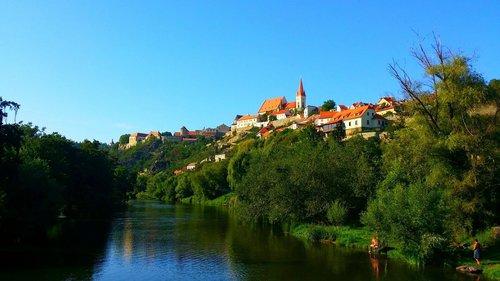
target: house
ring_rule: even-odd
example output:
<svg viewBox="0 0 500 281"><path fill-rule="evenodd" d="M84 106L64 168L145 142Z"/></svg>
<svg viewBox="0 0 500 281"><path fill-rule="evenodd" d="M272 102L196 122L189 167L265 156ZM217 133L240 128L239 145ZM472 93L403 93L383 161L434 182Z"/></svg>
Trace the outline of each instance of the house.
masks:
<svg viewBox="0 0 500 281"><path fill-rule="evenodd" d="M325 111L321 112L320 112L318 116L314 122L315 126L319 126L327 123L336 116L341 114L339 112Z"/></svg>
<svg viewBox="0 0 500 281"><path fill-rule="evenodd" d="M330 121L321 125L317 126L318 131L320 131L328 135L328 133L332 132L333 131L338 127L344 126L343 125L343 123L341 119L333 120L333 117Z"/></svg>
<svg viewBox="0 0 500 281"><path fill-rule="evenodd" d="M247 115L240 117L237 121L237 129L240 129L250 127L254 127L257 123L258 116L256 115Z"/></svg>
<svg viewBox="0 0 500 281"><path fill-rule="evenodd" d="M191 163L189 163L186 168L188 170L193 170L195 169L197 164L193 162Z"/></svg>
<svg viewBox="0 0 500 281"><path fill-rule="evenodd" d="M344 105L337 105L336 107L336 111L340 112L346 110L348 110L348 107Z"/></svg>
<svg viewBox="0 0 500 281"><path fill-rule="evenodd" d="M226 154L224 153L220 154L216 154L215 157L215 162L218 162L226 159Z"/></svg>
<svg viewBox="0 0 500 281"><path fill-rule="evenodd" d="M289 110L285 109L278 111L276 111L271 113L270 116L275 116L276 118L276 120L282 120L288 118L291 114Z"/></svg>
<svg viewBox="0 0 500 281"><path fill-rule="evenodd" d="M262 138L264 138L268 136L272 131L266 128L264 128L260 129L257 133L257 137Z"/></svg>
<svg viewBox="0 0 500 281"><path fill-rule="evenodd" d="M350 109L354 109L359 108L365 106L370 104L368 104L360 101L358 102L357 102L353 104L348 108Z"/></svg>
<svg viewBox="0 0 500 281"><path fill-rule="evenodd" d="M375 109L378 114L382 115L386 115L390 113L395 114L396 114L396 107L400 104L393 98L395 97L382 97L377 103Z"/></svg>
<svg viewBox="0 0 500 281"><path fill-rule="evenodd" d="M350 114L344 118L342 118L344 127L346 131L346 135L348 136L367 130L379 128L385 126L387 121L381 116L376 113L373 106L369 105L365 105L351 110Z"/></svg>

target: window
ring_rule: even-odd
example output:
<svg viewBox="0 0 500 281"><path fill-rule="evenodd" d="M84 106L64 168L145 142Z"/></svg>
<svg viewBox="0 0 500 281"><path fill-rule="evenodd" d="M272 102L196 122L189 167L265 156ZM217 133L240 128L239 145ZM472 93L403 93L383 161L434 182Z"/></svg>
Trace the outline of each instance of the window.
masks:
<svg viewBox="0 0 500 281"><path fill-rule="evenodd" d="M370 123L368 119L367 121L367 125L371 124Z"/></svg>
<svg viewBox="0 0 500 281"><path fill-rule="evenodd" d="M358 125L357 119L355 122L355 125Z"/></svg>
<svg viewBox="0 0 500 281"><path fill-rule="evenodd" d="M351 126L351 122L349 122L349 126Z"/></svg>
<svg viewBox="0 0 500 281"><path fill-rule="evenodd" d="M378 125L380 125L380 120L378 120Z"/></svg>

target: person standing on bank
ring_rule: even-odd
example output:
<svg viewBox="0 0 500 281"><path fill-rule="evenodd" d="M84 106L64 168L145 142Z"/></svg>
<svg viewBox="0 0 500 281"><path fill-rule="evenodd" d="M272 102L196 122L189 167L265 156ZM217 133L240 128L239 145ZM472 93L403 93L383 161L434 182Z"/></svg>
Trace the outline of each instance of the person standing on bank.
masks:
<svg viewBox="0 0 500 281"><path fill-rule="evenodd" d="M474 250L473 256L476 261L477 264L480 265L480 258L481 260L480 254L481 246L477 239L475 239L473 246L473 252Z"/></svg>

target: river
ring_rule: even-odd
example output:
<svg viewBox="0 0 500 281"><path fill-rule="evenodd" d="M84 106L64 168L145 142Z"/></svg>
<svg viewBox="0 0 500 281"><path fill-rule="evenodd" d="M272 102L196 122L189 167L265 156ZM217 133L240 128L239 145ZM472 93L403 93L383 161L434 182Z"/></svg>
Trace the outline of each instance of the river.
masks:
<svg viewBox="0 0 500 281"><path fill-rule="evenodd" d="M165 204L153 201L135 201L130 204L126 211L119 213L108 227L90 227L89 225L73 229L72 236L77 235L78 239L50 249L26 250L15 264L4 264L12 258L3 255L0 280L364 280L450 280L459 281L480 280L475 277L440 268L416 268L402 262L380 257L374 260L364 251L302 241L266 225L243 223L223 209L210 207ZM21 256L16 249L12 256Z"/></svg>

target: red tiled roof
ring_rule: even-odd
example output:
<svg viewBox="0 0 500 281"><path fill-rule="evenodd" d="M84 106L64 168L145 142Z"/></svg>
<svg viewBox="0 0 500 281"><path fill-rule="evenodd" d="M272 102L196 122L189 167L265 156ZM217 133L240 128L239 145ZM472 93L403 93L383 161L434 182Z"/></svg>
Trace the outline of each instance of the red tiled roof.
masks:
<svg viewBox="0 0 500 281"><path fill-rule="evenodd" d="M349 116L348 117L344 117L345 120L348 120L362 117L363 115L366 111L367 110L371 108L372 107L368 105L364 105L366 106L359 107L351 110L351 112Z"/></svg>
<svg viewBox="0 0 500 281"><path fill-rule="evenodd" d="M255 115L247 115L243 116L236 121L241 121L253 119L255 119L258 117Z"/></svg>
<svg viewBox="0 0 500 281"><path fill-rule="evenodd" d="M183 141L197 141L197 139L195 138L183 138Z"/></svg>
<svg viewBox="0 0 500 281"><path fill-rule="evenodd" d="M259 130L258 133L263 134L267 132L268 132L270 131L266 128L263 128Z"/></svg>
<svg viewBox="0 0 500 281"><path fill-rule="evenodd" d="M175 131L174 136L181 136L181 133L180 132L176 132Z"/></svg>
<svg viewBox="0 0 500 281"><path fill-rule="evenodd" d="M274 111L285 105L286 105L286 101L285 97L281 96L276 98L270 99L265 100L262 105L258 112L259 113L263 113L271 111Z"/></svg>
<svg viewBox="0 0 500 281"><path fill-rule="evenodd" d="M341 111L346 110L348 110L348 107L344 105L339 105L339 109L340 107Z"/></svg>
<svg viewBox="0 0 500 281"><path fill-rule="evenodd" d="M271 113L270 115L274 115L273 116L286 113L287 111L285 108L284 110L276 111Z"/></svg>
<svg viewBox="0 0 500 281"><path fill-rule="evenodd" d="M319 115L319 119L324 119L331 118L335 115L336 115L337 112L327 111L321 111Z"/></svg>
<svg viewBox="0 0 500 281"><path fill-rule="evenodd" d="M285 109L291 109L296 108L296 102L290 102L286 104Z"/></svg>
<svg viewBox="0 0 500 281"><path fill-rule="evenodd" d="M361 107L365 105L365 103L360 101L353 104L354 109L355 108Z"/></svg>

